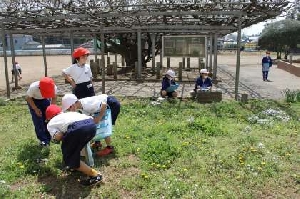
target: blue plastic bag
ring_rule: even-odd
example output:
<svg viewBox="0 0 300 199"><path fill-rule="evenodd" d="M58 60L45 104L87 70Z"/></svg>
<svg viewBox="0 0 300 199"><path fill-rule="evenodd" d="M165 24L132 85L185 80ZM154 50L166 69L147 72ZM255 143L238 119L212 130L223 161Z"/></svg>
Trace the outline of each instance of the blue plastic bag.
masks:
<svg viewBox="0 0 300 199"><path fill-rule="evenodd" d="M173 84L166 89L167 92L174 92L179 86L180 85L176 83L174 84Z"/></svg>
<svg viewBox="0 0 300 199"><path fill-rule="evenodd" d="M98 141L112 135L112 122L111 113L111 109L107 108L105 114L101 120L97 125L97 129L95 137L94 136L93 140Z"/></svg>

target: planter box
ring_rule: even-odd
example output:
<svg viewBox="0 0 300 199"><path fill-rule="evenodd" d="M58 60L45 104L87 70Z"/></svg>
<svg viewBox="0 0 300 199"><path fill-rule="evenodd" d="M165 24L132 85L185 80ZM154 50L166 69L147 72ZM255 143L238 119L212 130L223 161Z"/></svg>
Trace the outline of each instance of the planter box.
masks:
<svg viewBox="0 0 300 199"><path fill-rule="evenodd" d="M286 62L280 61L279 61L277 65L277 68L281 69L290 73L298 77L300 77L300 67L297 67L293 65Z"/></svg>
<svg viewBox="0 0 300 199"><path fill-rule="evenodd" d="M222 101L222 92L213 91L211 92L197 92L196 98L197 102L202 103L207 103L218 102Z"/></svg>

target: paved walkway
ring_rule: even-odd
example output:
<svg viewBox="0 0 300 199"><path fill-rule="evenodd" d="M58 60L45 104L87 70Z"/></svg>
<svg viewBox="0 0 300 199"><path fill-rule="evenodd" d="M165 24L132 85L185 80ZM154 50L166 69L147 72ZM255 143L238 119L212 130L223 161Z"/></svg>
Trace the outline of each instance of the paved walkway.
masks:
<svg viewBox="0 0 300 199"><path fill-rule="evenodd" d="M295 89L300 89L300 78L295 76L275 67L274 66L270 72L270 78L273 82L263 82L261 78L261 71L260 67L246 66L241 68L239 93L248 93L250 98L282 99L284 97L283 92L286 88ZM161 86L160 80L155 81L153 76L153 82L148 81L142 83L138 83L134 81L106 81L106 94L122 97L158 97ZM221 81L213 88L223 91L223 99L234 99L235 77L235 67L224 65L220 65L218 71L218 79ZM197 71L192 71L190 72L184 72L183 77L186 82L182 82L180 87L178 90L179 97L185 98L189 97L189 92L194 88L194 80L197 75ZM58 87L59 95L63 95L65 93L70 93L71 89L70 85L66 84L61 76L54 77L54 78ZM11 93L11 98L25 97L28 84L23 86L23 89L17 90ZM101 81L94 83L97 94L101 92ZM2 92L0 96L5 97L5 93Z"/></svg>

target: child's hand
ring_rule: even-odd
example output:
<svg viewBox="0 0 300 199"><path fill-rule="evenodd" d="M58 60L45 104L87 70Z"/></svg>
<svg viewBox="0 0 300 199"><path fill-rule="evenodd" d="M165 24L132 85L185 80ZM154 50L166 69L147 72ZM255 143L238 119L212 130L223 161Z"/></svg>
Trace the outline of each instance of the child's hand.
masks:
<svg viewBox="0 0 300 199"><path fill-rule="evenodd" d="M42 117L42 113L40 109L37 108L34 110L36 114L38 117Z"/></svg>

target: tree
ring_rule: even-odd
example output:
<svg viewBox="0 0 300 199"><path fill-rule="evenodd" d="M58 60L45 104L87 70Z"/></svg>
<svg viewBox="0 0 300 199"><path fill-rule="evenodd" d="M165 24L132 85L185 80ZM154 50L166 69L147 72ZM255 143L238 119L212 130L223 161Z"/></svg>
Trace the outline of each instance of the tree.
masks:
<svg viewBox="0 0 300 199"><path fill-rule="evenodd" d="M300 21L288 19L276 22L267 25L265 29L262 31L262 35L260 36L258 45L262 48L278 52L277 53L277 58L281 60L281 53L284 52L284 58L287 59L287 57L291 50L292 50L296 49L297 45L297 43L300 43Z"/></svg>

